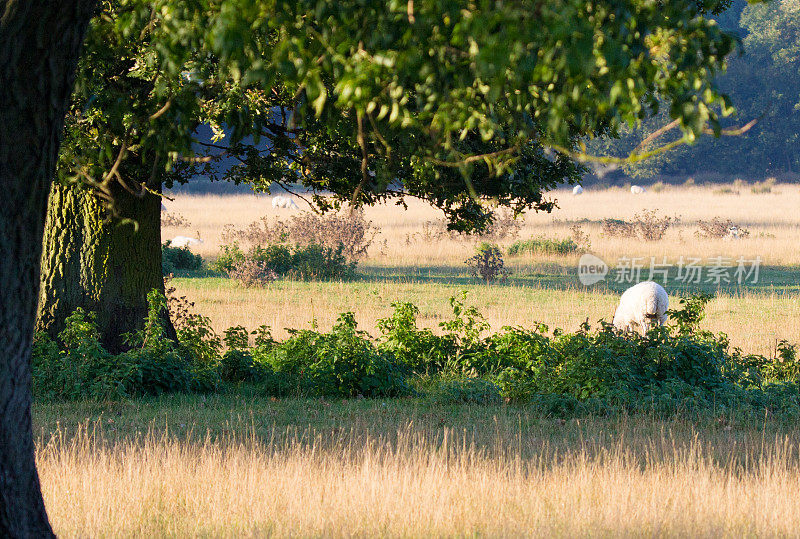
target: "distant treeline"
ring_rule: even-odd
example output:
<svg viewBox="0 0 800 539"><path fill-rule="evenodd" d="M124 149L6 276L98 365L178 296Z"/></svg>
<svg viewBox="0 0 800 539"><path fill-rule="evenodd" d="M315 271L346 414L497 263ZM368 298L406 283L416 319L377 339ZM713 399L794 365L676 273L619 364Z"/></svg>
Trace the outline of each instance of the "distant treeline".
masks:
<svg viewBox="0 0 800 539"><path fill-rule="evenodd" d="M794 181L800 177L800 153L797 148L800 132L800 0L791 0L748 5L746 0L735 0L730 9L717 18L722 29L735 33L741 40L741 53L730 57L727 71L719 80L721 90L729 95L737 113L725 120L724 127L741 126L756 118L757 125L741 136L704 137L692 146L683 146L648 161L611 172L599 180L615 183L628 179L675 178L693 176L707 180L740 178L746 180L755 180L774 175L783 181ZM599 139L590 142L592 152L610 155L626 155L651 133L669 123L669 103L663 103L658 115L644 123L642 127L620 134L620 139ZM657 139L659 145L679 137L677 130ZM598 178L592 177L586 183Z"/></svg>

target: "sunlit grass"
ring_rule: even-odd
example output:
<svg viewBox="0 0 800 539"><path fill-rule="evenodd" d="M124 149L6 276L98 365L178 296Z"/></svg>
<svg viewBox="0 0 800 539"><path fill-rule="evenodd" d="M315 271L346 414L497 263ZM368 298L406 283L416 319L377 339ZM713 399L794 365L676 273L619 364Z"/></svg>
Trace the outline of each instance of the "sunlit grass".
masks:
<svg viewBox="0 0 800 539"><path fill-rule="evenodd" d="M58 409L68 422L87 414L92 419L42 436L37 455L47 507L57 533L62 536L457 536L714 535L737 536L793 535L800 525L798 434L796 425L751 420L741 424L727 417L695 423L681 419L659 420L647 417L587 418L562 421L511 407L430 407L410 401L336 402L294 400L274 402L249 396L246 400L231 397L162 399L151 403L107 406L106 413L97 417L98 405L75 405ZM52 413L39 410L36 417L52 426Z"/></svg>

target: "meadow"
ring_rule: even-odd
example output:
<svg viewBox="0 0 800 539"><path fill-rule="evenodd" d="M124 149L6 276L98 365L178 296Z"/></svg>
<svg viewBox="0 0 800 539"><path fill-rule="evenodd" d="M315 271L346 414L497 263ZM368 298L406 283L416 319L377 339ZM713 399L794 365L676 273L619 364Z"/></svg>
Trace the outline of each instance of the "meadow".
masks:
<svg viewBox="0 0 800 539"><path fill-rule="evenodd" d="M109 402L36 403L33 408L38 461L46 503L57 534L68 537L97 536L629 536L794 535L800 527L800 432L795 419L754 411L723 410L667 417L645 414L557 414L529 405L440 404L424 398L376 399L269 398L245 383L211 395L177 395ZM506 282L487 285L469 274L464 263L479 240L431 236L431 223L441 215L419 202L409 202L408 210L392 205L366 209L379 232L352 280L324 282L278 280L264 288L244 288L208 270L177 276L172 282L219 331L234 325L271 325L275 338L287 338L286 328L330 327L340 312L353 311L360 327L375 335L377 319L390 315L392 301L411 301L420 308L419 325L434 328L451 313L448 298L463 290L496 330L505 325L533 326L537 322L575 332L583 321L610 320L623 284L611 280L586 288L576 278L580 253L505 255L512 274ZM728 334L734 346L771 357L778 340L800 341L800 186L779 184L762 193L740 186L680 186L634 196L622 188L588 190L579 197L564 189L551 194L561 206L554 213L526 215L517 237L498 240L505 251L516 238L568 239L575 224L589 237L592 253L611 263L623 257L663 258L762 257L759 282L666 286L675 305L679 296L698 291L715 292L701 327ZM163 229L165 239L181 234L204 239L195 251L212 261L219 253L224 225L243 227L263 217L288 219L293 213L271 208L269 196L178 196L166 206L186 222ZM602 219L630 219L645 209L680 218L658 242L603 235ZM750 234L734 241L696 237L699 220L729 219Z"/></svg>
<svg viewBox="0 0 800 539"><path fill-rule="evenodd" d="M709 305L704 328L728 334L734 344L751 353L770 354L778 339L800 340L800 214L800 186L783 184L772 187L771 192L757 194L745 187L726 194L719 186L666 187L663 191L634 195L621 188L588 190L579 197L564 189L550 194L560 205L552 214L536 213L526 216L516 237L498 241L505 249L516 239L538 238L567 239L576 223L590 240L590 251L613 266L622 258L641 258L643 279L647 277L651 257L673 265L666 288L677 305L676 297L703 290L718 295ZM426 238L426 226L442 220L440 213L419 201L409 201L407 210L393 204L368 208L365 215L379 230L366 258L359 263L358 278L347 282L279 281L264 289L244 289L225 279L212 276L175 279L178 292L196 303L197 310L210 317L217 332L238 324L253 328L266 323L277 337L286 337L285 328L308 328L313 318L322 327L330 327L340 312L353 311L361 328L375 334L375 321L390 314L392 301L412 301L421 308L420 324L434 328L449 311L448 297L468 289L470 302L478 307L495 330L505 325L531 326L538 322L573 332L585 321L611 320L618 296L629 284L608 280L588 288L576 278L580 252L566 255L540 254L506 257L506 266L513 271L507 282L487 286L470 275L464 263L480 239ZM180 234L195 234L205 241L194 250L208 259L218 256L224 225L242 228L264 217L287 219L293 212L272 208L267 195L207 196L182 195L167 203L170 211L183 216L190 225L164 228L164 239ZM685 285L674 279L678 259L700 258L703 265L720 256L735 266L737 258L762 259L758 282ZM645 209L680 219L658 242L606 236L602 232L602 219L631 219ZM697 237L698 220L729 219L750 234L734 241Z"/></svg>
<svg viewBox="0 0 800 539"><path fill-rule="evenodd" d="M414 400L270 400L241 390L229 395L164 397L152 400L118 403L78 403L35 408L38 435L38 460L46 504L57 533L63 537L110 536L227 537L274 536L355 537L464 536L793 536L800 525L800 504L797 493L800 471L800 431L795 423L765 419L746 421L732 417L659 420L646 415L563 419L543 415L534 409L508 406L435 406Z"/></svg>

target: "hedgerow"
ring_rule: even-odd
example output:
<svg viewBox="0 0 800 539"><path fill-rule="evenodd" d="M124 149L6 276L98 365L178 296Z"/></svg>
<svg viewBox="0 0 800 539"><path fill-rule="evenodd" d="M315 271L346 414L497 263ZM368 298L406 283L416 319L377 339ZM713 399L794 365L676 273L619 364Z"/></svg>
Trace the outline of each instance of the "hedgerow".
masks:
<svg viewBox="0 0 800 539"><path fill-rule="evenodd" d="M441 323L438 331L417 327L418 307L397 301L392 315L377 322L381 334L376 339L358 329L353 313L343 313L330 331L292 330L285 342L274 341L266 325L252 332L240 326L228 329L222 339L211 330L208 319L194 314L181 326L177 343L166 338L158 313L166 307L162 296L151 294L151 311L143 331L129 337L132 350L113 357L99 343L93 315L78 310L68 318L66 328L56 341L37 335L34 352L34 393L39 398L123 398L173 391L214 391L231 384L248 383L273 396L359 397L392 397L417 394L439 403L490 404L500 402L536 406L551 414L620 411L666 413L744 409L800 414L800 362L794 345L782 340L774 357L746 354L731 345L726 335L699 329L708 295L683 300L680 308L670 313L671 325L652 329L646 336L621 334L605 322L592 329L587 322L572 334L537 323L533 328L505 327L494 334L478 310L466 304L465 295L451 298L452 318Z"/></svg>

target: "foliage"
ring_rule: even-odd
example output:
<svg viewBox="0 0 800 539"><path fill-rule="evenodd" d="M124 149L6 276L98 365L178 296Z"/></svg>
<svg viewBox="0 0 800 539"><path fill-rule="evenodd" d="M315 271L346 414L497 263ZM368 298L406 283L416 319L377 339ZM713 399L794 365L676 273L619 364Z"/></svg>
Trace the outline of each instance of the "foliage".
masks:
<svg viewBox="0 0 800 539"><path fill-rule="evenodd" d="M229 277L234 280L239 284L247 288L252 287L263 287L277 279L278 275L265 261L259 260L252 257L246 257L245 259L237 263L227 272Z"/></svg>
<svg viewBox="0 0 800 539"><path fill-rule="evenodd" d="M717 129L718 109L727 114L728 102L717 90L714 80L735 40L705 15L728 7L726 0L682 0L666 3L596 1L589 12L581 2L477 4L466 9L458 2L368 3L352 0L327 4L309 0L268 3L239 0L222 4L205 0L178 5L170 1L117 0L102 2L89 30L70 111L59 173L62 177L96 184L119 177L131 184L129 159L156 167L135 176L134 190L156 170L167 183L188 179L187 163L176 159L192 154L194 129L206 122L226 143L207 145L209 160L190 160L211 177L253 181L260 190L272 184L299 181L314 192L333 192L335 201L315 196L312 201L324 210L349 199L366 204L390 197L421 197L444 210L454 229L485 228L493 213L480 199L491 199L518 212L530 208L549 210L554 205L541 194L561 181L577 181L581 169L557 146L569 152L582 137L615 132L623 125L634 124L658 111L658 95L668 99L668 117L680 119L680 128L691 139L708 128ZM215 163L225 153L243 164L228 170L216 170Z"/></svg>
<svg viewBox="0 0 800 539"><path fill-rule="evenodd" d="M179 270L198 270L202 268L203 260L201 256L193 253L186 247L177 248L170 245L171 241L167 240L162 246L162 266L164 275L169 275L174 273Z"/></svg>
<svg viewBox="0 0 800 539"><path fill-rule="evenodd" d="M642 212L635 214L632 221L627 221L620 219L603 219L602 224L602 233L607 236L612 237L616 237L637 238L644 241L657 241L662 239L668 228L679 220L667 216L659 217L657 210L642 210Z"/></svg>
<svg viewBox="0 0 800 539"><path fill-rule="evenodd" d="M726 336L699 329L709 296L686 297L678 310L670 311L671 326L653 328L646 336L620 333L604 322L594 330L586 323L573 334L539 324L532 328L505 327L494 334L476 307L466 305L464 296L451 298L453 318L440 323L440 333L416 327L417 307L409 303L395 303L393 315L378 322L382 335L377 341L358 329L353 313L343 313L329 332L292 329L290 339L276 343L265 325L251 334L243 327L229 328L221 340L209 327L207 319L194 315L188 328L179 331L180 345L166 339L158 312L166 306L163 298L154 293L144 331L129 337L135 348L116 357L107 353L99 343L92 316L78 310L70 318L57 343L39 334L34 347L34 391L39 398L119 398L173 391L207 391L218 387L220 382L253 384L257 390L273 396L388 397L420 393L436 403L531 403L558 414L575 410L648 412L667 415L682 411L741 409L789 410L800 415L800 363L795 345L783 340L777 344L774 357L747 355L731 347Z"/></svg>
<svg viewBox="0 0 800 539"><path fill-rule="evenodd" d="M305 212L294 216L288 221L282 221L276 217L271 225L266 216L242 229L238 230L228 224L223 231L223 240L229 243L238 242L255 246L284 243L307 246L312 245L319 245L337 250L342 245L342 251L348 261L355 262L365 256L377 233L377 229L371 222L366 220L362 209L320 215L310 212Z"/></svg>
<svg viewBox="0 0 800 539"><path fill-rule="evenodd" d="M697 237L715 239L731 237L731 228L737 231L737 237L744 237L749 236L749 230L739 226L729 219L724 220L719 217L715 217L708 221L702 220L697 221L699 229L695 234Z"/></svg>
<svg viewBox="0 0 800 539"><path fill-rule="evenodd" d="M504 281L511 272L504 267L504 262L501 250L497 245L484 242L476 246L476 253L464 262L470 268L473 275L482 278L487 284L499 279Z"/></svg>
<svg viewBox="0 0 800 539"><path fill-rule="evenodd" d="M341 279L350 277L355 269L355 262L348 262L344 253L344 246L340 243L335 249L315 244L304 245L295 245L275 244L264 247L254 246L247 253L243 252L237 242L229 245L223 245L219 256L213 265L214 269L224 272L246 286L260 286L280 277L287 277L305 280Z"/></svg>
<svg viewBox="0 0 800 539"><path fill-rule="evenodd" d="M100 343L94 315L79 308L67 318L65 328L59 335L57 342L52 341L44 332L36 336L32 362L34 395L41 398L80 399L114 399L179 391L206 391L215 389L219 382L213 359L192 353L192 336L184 334L185 343L190 347L180 346L167 338L158 313L167 306L162 298L152 294L149 298L151 311L143 331L128 337L134 348L116 356L107 352Z"/></svg>
<svg viewBox="0 0 800 539"><path fill-rule="evenodd" d="M295 330L288 340L275 347L266 355L265 360L277 375L291 376L296 383L296 392L321 396L352 397L360 395L365 397L396 396L406 394L409 390L405 380L405 369L391 356L379 350L364 332L358 331L353 313L342 313L331 331L327 334L309 330Z"/></svg>
<svg viewBox="0 0 800 539"><path fill-rule="evenodd" d="M520 256L526 253L537 254L553 254L564 255L573 253L579 250L578 246L572 238L559 239L561 240L542 237L537 237L526 240L515 241L508 249L508 254L512 256Z"/></svg>

